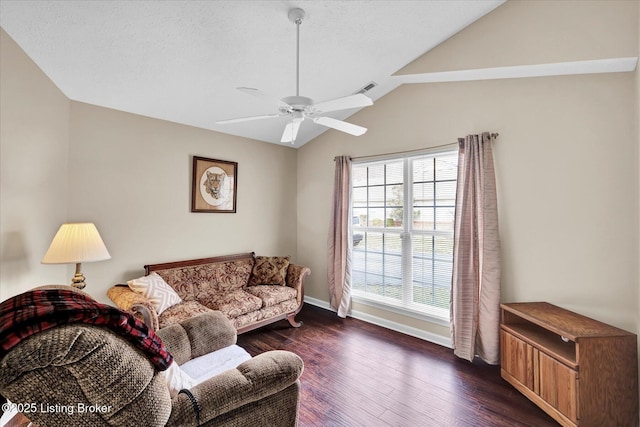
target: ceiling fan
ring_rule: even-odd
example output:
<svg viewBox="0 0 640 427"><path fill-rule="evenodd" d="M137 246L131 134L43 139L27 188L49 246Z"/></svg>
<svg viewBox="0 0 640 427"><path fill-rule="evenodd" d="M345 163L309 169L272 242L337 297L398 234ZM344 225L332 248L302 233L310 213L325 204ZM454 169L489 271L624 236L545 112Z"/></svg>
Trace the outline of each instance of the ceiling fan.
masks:
<svg viewBox="0 0 640 427"><path fill-rule="evenodd" d="M248 94L274 103L278 108L278 113L263 115L222 120L215 122L219 124L224 124L289 116L291 120L286 126L282 135L281 142L295 142L301 123L307 118L318 124L356 136L360 136L366 132L367 128L322 115L324 113L341 110L370 106L374 103L370 98L361 93L316 103L310 98L299 95L299 65L300 43L300 26L305 15L304 9L294 8L289 11L288 16L290 21L296 24L297 36L296 71L296 95L278 99L269 94L254 88L244 87L238 87L237 89Z"/></svg>

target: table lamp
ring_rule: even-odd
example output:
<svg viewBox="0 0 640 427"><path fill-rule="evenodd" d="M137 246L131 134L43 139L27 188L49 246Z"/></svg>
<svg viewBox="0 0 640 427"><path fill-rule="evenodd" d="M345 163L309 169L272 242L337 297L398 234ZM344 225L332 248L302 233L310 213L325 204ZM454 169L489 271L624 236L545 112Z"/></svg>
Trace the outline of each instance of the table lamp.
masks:
<svg viewBox="0 0 640 427"><path fill-rule="evenodd" d="M44 264L51 264L76 263L75 275L72 280L71 286L82 289L86 286L85 279L81 271L81 262L91 262L110 259L111 257L105 246L101 237L93 223L65 223L60 228L54 237L49 248L41 261Z"/></svg>

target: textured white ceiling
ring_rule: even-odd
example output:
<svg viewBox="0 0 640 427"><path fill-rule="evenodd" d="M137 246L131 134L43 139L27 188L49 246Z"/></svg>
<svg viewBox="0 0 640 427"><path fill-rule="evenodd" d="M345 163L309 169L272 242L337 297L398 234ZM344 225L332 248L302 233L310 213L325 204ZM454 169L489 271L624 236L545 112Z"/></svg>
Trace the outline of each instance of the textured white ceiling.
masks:
<svg viewBox="0 0 640 427"><path fill-rule="evenodd" d="M1 0L0 5L0 25L70 99L147 116L278 144L286 122L284 118L220 125L214 123L222 119L276 113L275 106L234 89L240 86L255 87L280 98L295 94L296 27L286 16L293 7L302 7L307 14L301 26L300 94L317 102L353 94L373 80L380 85L367 94L375 101L400 83L390 75L501 4L504 0L426 0L256 1L108 1L92 0L27 1ZM294 146L299 147L327 129L306 119ZM348 110L331 116L344 119L356 111Z"/></svg>

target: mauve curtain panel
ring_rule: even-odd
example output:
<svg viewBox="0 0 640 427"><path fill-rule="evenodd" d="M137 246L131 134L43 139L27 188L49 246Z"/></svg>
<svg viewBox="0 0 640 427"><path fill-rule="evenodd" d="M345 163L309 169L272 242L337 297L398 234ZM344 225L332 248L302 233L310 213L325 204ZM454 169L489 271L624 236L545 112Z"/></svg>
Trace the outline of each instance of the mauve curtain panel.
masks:
<svg viewBox="0 0 640 427"><path fill-rule="evenodd" d="M336 310L339 317L345 318L351 306L351 253L352 249L351 230L351 210L350 206L351 180L351 159L346 156L335 157L335 174L333 199L328 244L328 281L331 307Z"/></svg>
<svg viewBox="0 0 640 427"><path fill-rule="evenodd" d="M500 248L495 177L492 149L493 134L486 132L480 135L468 135L464 139L460 138L454 236L454 248L451 311L451 329L454 352L458 357L471 361L476 355L489 364L499 364L500 280Z"/></svg>

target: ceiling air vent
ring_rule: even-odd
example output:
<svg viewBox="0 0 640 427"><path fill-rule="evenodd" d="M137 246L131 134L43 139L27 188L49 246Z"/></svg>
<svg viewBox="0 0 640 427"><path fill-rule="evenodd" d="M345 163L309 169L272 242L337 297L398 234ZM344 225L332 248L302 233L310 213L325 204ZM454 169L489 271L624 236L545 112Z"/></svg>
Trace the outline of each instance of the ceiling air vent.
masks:
<svg viewBox="0 0 640 427"><path fill-rule="evenodd" d="M364 94L372 89L377 86L377 83L376 83L372 81L355 93L358 94Z"/></svg>

